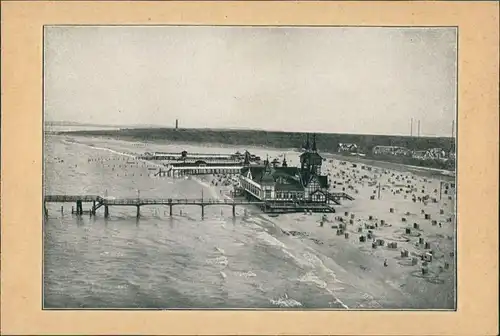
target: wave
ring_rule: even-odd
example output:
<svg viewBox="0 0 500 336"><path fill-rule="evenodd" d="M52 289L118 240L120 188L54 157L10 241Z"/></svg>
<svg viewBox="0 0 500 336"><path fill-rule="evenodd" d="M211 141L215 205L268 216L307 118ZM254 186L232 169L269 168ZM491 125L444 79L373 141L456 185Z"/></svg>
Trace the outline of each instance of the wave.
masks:
<svg viewBox="0 0 500 336"><path fill-rule="evenodd" d="M257 234L257 238L263 241L269 245L277 247L284 249L286 249L286 245L282 242L277 239L266 232L264 231L262 231Z"/></svg>
<svg viewBox="0 0 500 336"><path fill-rule="evenodd" d="M302 307L302 303L294 299L288 297L288 296L285 292L284 296L280 297L276 299L269 299L272 304L281 308L285 308Z"/></svg>
<svg viewBox="0 0 500 336"><path fill-rule="evenodd" d="M213 265L221 265L225 267L227 266L229 262L227 257L225 256L220 256L215 258L209 259L206 260L207 263Z"/></svg>
<svg viewBox="0 0 500 336"><path fill-rule="evenodd" d="M324 280L320 279L317 275L312 272L309 272L305 274L298 279L297 279L299 282L312 283L316 285L318 286L316 287L323 289L327 288L327 284Z"/></svg>
<svg viewBox="0 0 500 336"><path fill-rule="evenodd" d="M136 155L124 152L117 151L110 148L104 147L99 147L93 144L88 144L79 142L75 140L73 141L64 140L65 143L79 145L88 147L93 149L105 151L116 154L122 156L128 157L138 161L143 162L149 165L163 168L164 166L165 165L155 163L148 160L138 159Z"/></svg>
<svg viewBox="0 0 500 336"><path fill-rule="evenodd" d="M249 278L255 277L257 276L254 272L250 271L245 271L247 272L236 272L236 275L240 277Z"/></svg>

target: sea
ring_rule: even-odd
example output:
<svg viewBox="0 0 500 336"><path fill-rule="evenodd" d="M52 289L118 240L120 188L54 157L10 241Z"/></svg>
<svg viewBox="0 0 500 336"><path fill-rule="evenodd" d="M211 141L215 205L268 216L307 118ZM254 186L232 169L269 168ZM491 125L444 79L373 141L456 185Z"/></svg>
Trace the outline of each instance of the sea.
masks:
<svg viewBox="0 0 500 336"><path fill-rule="evenodd" d="M206 207L203 220L198 206L176 206L171 217L166 206L141 206L141 216L137 219L135 207L110 207L110 218L104 218L103 209L99 209L96 216L71 214L74 204L48 204L48 216L44 221L43 306L47 309L341 309L366 307L367 297L374 299L369 290L354 288L350 283L346 271L326 246L288 234L281 229L280 218L271 218L252 206L236 207L236 217L232 216L231 207ZM170 143L151 143L126 141L109 138L91 138L63 135L46 134L44 145L44 194L87 194L111 197L214 198L228 197L206 179L195 177L185 178L154 177L158 163L136 160L134 155L152 151L233 153L246 148ZM260 148L248 148L251 152L261 156L281 157L285 153L288 163L298 165L298 152L291 150L285 151ZM304 225L317 226L317 216L307 219L304 214L293 221L304 221ZM375 307L384 307L383 299ZM88 210L90 205L84 203L84 210Z"/></svg>

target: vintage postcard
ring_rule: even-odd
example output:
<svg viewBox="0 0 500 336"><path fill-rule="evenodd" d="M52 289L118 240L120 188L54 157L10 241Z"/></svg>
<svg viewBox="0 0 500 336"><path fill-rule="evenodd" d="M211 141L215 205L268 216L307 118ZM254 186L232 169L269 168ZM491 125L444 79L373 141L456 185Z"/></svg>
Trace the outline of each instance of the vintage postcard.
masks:
<svg viewBox="0 0 500 336"><path fill-rule="evenodd" d="M462 31L458 21L364 24L306 19L298 22L243 19L217 22L210 18L181 21L145 15L146 21L86 20L85 9L79 21L49 19L38 26L38 72L41 81L37 123L40 132L30 139L38 143L39 183L30 212L38 212L27 222L39 232L38 270L38 314L100 314L105 321L107 315L132 314L200 314L288 314L292 321L296 313L323 316L362 314L434 314L436 319L455 318L477 290L493 290L489 282L464 292L461 272L473 272L480 259L484 266L497 266L495 255L472 256L466 270L458 264L481 243L462 243L468 234L486 229L472 205L462 207L472 195L494 206L495 189L468 189L472 161L478 167L485 165L470 155L472 151L488 157L495 147L480 147L484 139L473 137L477 144L468 143L468 109L480 113L461 98L461 65ZM15 157L2 155L2 187L9 186ZM174 13L186 13L190 4L146 3L138 9L149 11L156 6L170 6ZM4 217L9 200L2 190L2 230L15 224ZM492 116L485 109L483 120L490 118L484 134L494 134ZM226 329L205 331L200 323L194 334L227 333ZM498 87L492 86L485 99L498 98ZM13 1L6 6L13 14L19 5ZM488 320L483 329L491 334L493 324ZM109 4L109 10L124 8L124 4ZM324 328L306 333L336 333ZM42 7L47 15L59 6ZM72 10L80 5L66 3L61 5ZM278 325L259 330L280 330ZM97 9L104 3L86 4ZM487 165L483 174L494 174ZM8 16L14 27L18 19ZM498 37L498 28L488 34ZM230 333L241 333L237 326ZM133 328L126 332L141 333Z"/></svg>

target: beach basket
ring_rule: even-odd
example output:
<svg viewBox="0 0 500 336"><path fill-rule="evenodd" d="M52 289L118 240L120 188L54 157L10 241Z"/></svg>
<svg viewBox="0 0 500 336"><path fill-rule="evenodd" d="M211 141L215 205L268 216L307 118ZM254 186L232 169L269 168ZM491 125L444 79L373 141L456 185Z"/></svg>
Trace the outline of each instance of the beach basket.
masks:
<svg viewBox="0 0 500 336"><path fill-rule="evenodd" d="M427 262L432 262L433 257L431 253L426 253L425 255L424 253L423 260Z"/></svg>

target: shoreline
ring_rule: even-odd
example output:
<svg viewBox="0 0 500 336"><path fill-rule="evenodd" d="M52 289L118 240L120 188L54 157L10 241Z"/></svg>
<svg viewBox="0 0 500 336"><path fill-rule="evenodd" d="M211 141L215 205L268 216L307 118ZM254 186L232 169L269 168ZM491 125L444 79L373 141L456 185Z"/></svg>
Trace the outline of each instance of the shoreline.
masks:
<svg viewBox="0 0 500 336"><path fill-rule="evenodd" d="M117 141L123 141L134 144L140 144L144 146L151 145L175 145L196 146L208 148L217 147L227 149L233 149L241 151L244 148L250 150L252 149L302 153L295 148L282 148L265 146L249 145L235 145L212 142L199 142L179 141L157 140L143 141L125 136L94 135L76 134L70 134L73 132L61 132L53 135L67 137L78 137L90 139L94 138ZM344 161L364 164L379 168L403 171L409 170L418 175L429 177L439 177L451 181L456 181L456 171L422 166L407 165L406 164L360 157L358 156L349 156L336 153L322 152L322 155L327 159L334 159L340 161Z"/></svg>

